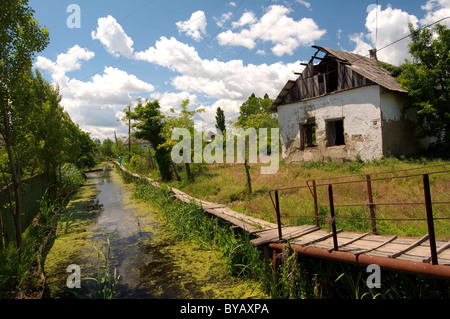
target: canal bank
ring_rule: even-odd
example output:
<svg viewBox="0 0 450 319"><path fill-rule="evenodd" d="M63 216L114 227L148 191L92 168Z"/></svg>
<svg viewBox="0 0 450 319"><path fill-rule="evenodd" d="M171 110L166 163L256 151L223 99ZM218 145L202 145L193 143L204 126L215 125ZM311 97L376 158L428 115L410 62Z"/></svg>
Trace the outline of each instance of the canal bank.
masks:
<svg viewBox="0 0 450 319"><path fill-rule="evenodd" d="M218 251L201 249L199 245L175 239L169 228L164 226L166 222L154 207L150 203L133 199L134 183L124 183L121 177L115 170L112 164L105 164L102 172L87 173L87 182L72 198L64 214L70 222L66 233L64 223L58 228L56 237L45 258L44 267L47 283L45 298L65 298L82 297L89 298L95 296L96 285L94 281L82 280L88 277L97 277L98 256L95 247L101 250L109 239L111 254L109 260L111 270L115 269L120 277L116 290L116 298L207 298L211 299L232 298L263 297L256 284L229 275L225 264ZM76 265L80 267L82 281L81 288L67 288L66 281L69 275L66 268L70 265Z"/></svg>

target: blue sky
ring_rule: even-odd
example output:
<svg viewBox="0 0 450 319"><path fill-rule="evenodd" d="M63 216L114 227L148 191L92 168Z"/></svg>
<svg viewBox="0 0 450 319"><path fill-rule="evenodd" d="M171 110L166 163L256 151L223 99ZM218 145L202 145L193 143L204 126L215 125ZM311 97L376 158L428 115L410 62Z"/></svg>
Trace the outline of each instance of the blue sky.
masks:
<svg viewBox="0 0 450 319"><path fill-rule="evenodd" d="M252 92L261 97L266 93L274 99L288 79L296 79L294 72L302 71L301 62L307 62L314 53L313 44L366 55L371 47L381 48L408 34L408 21L417 27L426 25L450 15L450 0L394 1L374 0L293 0L289 1L275 0L258 1L254 0L197 0L193 1L157 0L132 0L128 1L104 0L30 0L29 4L35 11L35 18L50 31L50 43L46 49L36 55L35 65L49 81L59 85L63 105L74 121L94 138L114 138L114 130L121 136L126 136L127 126L119 120L122 110L129 104L135 105L137 98L159 100L163 111L178 107L183 99L189 98L191 109L204 108L205 112L196 118L203 121L204 130L214 130L214 118L217 107L223 108L228 121L236 120L239 107ZM408 57L408 38L378 52L379 59L397 65ZM77 10L71 9L70 4L76 4ZM74 22L79 22L79 27L71 27ZM442 22L449 26L450 18Z"/></svg>

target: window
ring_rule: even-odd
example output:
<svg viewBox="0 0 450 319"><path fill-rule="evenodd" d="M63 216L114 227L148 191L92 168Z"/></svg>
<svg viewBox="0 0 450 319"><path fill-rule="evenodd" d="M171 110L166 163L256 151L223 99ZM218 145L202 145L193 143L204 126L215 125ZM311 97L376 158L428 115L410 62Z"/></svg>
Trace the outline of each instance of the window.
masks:
<svg viewBox="0 0 450 319"><path fill-rule="evenodd" d="M316 146L316 125L315 120L314 118L307 120L306 124L301 125L301 131L302 137L301 148L312 147Z"/></svg>
<svg viewBox="0 0 450 319"><path fill-rule="evenodd" d="M345 145L343 119L338 119L340 120L331 120L326 122L327 138L327 146L332 146Z"/></svg>

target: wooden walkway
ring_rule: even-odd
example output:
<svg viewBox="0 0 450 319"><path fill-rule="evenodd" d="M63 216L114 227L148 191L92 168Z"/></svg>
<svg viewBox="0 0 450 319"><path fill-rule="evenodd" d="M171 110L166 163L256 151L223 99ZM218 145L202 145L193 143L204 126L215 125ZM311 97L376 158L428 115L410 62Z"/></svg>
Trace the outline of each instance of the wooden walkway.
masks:
<svg viewBox="0 0 450 319"><path fill-rule="evenodd" d="M438 265L430 265L431 257L428 235L421 238L409 238L393 236L375 235L368 233L346 232L338 228L337 233L338 253L334 247L334 241L332 233L312 225L292 226L282 226L282 242L279 238L279 230L277 224L258 219L233 210L224 205L197 199L175 188L170 188L176 198L186 203L194 202L201 206L206 212L224 220L246 231L255 238L250 241L254 247L269 246L278 250L288 243L300 254L322 257L332 259L336 255L344 253L350 254L352 258L346 257L346 261L358 263L362 256L372 257L367 260L374 260L392 270L401 267L400 271L404 271L432 276L437 269L437 277L450 279L450 240L436 240L436 245L438 256ZM149 181L154 187L160 187L159 183L155 180L132 173L115 162L121 169L136 178L143 178ZM340 260L339 256L334 260Z"/></svg>
<svg viewBox="0 0 450 319"><path fill-rule="evenodd" d="M373 256L404 260L415 262L429 263L431 259L430 246L428 240L428 235L421 238L409 238L393 236L375 235L368 233L345 232L337 229L338 250L341 252L349 252L356 256L363 254ZM334 249L332 233L311 225L304 225L300 226L283 228L283 239L287 240L291 245L306 246L323 249L331 253ZM258 238L251 240L252 244L255 246L279 242L278 229L274 229L263 231L258 233ZM450 266L450 241L446 240L436 240L439 265Z"/></svg>

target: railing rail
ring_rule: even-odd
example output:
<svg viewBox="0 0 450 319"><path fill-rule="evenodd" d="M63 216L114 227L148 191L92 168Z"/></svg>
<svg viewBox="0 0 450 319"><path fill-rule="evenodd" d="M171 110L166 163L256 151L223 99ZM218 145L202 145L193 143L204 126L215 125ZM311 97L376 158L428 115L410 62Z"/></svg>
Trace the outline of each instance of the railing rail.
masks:
<svg viewBox="0 0 450 319"><path fill-rule="evenodd" d="M450 169L445 169L441 170L394 176L382 177L373 177L383 174L391 174L422 169L425 170L442 166L449 166L450 163L414 168L385 172L366 174L342 176L325 179L305 180L305 185L275 189L268 192L275 210L277 221L279 239L283 241L281 217L311 218L314 217L315 225L319 228L319 218L327 218L332 230L334 250L338 250L338 244L336 228L336 219L353 219L370 220L371 228L373 234L377 234L377 220L406 221L427 221L427 227L431 256L431 264L437 264L437 258L436 241L434 225L434 220L449 220L450 216L438 217L433 217L433 206L438 205L449 205L450 201L444 200L436 201L432 201L430 186L430 175L443 174L449 173ZM411 178L414 177L421 177L421 187L423 191L423 201L395 202L376 202L374 197L373 182L378 181L385 181L404 178ZM303 216L282 214L280 203L280 193L284 191L305 189L307 188L312 196L314 205L314 216ZM366 202L362 203L352 203L336 204L332 189L339 185L352 185L366 183ZM413 206L420 205L425 207L424 211L425 215L423 218L381 218L376 216L376 206ZM344 216L336 216L335 208L342 207L359 207L367 207L370 214L366 217ZM327 187L328 199L327 203L321 203L319 207L324 207L329 209L329 216L319 216L319 210L318 189L321 187ZM351 180L338 181L345 178L351 178ZM354 179L357 177L366 177L362 179ZM274 192L274 198L271 196Z"/></svg>

